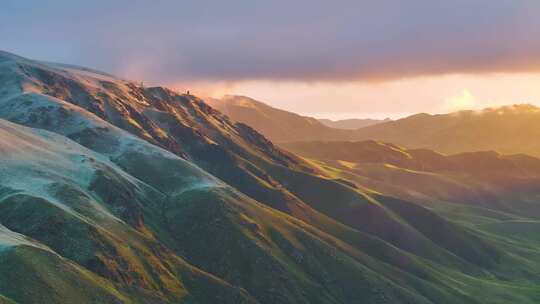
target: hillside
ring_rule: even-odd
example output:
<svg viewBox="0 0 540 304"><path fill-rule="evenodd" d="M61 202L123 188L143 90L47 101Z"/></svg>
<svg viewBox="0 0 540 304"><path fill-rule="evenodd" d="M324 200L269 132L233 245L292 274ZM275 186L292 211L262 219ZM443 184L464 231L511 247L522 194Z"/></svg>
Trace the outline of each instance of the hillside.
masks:
<svg viewBox="0 0 540 304"><path fill-rule="evenodd" d="M540 157L540 142L532 139L540 136L540 109L532 105L525 104L494 108L488 108L478 111L463 111L447 114L432 115L426 114L419 114L394 121L367 127L357 131L354 136L354 140L363 140L372 139L404 145L411 148L427 148L446 153L453 153L492 150L505 154L513 154L522 153Z"/></svg>
<svg viewBox="0 0 540 304"><path fill-rule="evenodd" d="M498 239L484 233L501 227L487 227L481 231L450 220L417 203L356 187L354 183L333 175L325 168L281 149L249 126L231 120L195 96L178 94L162 87L144 88L106 74L77 67L39 62L0 52L0 118L0 187L0 300L9 302L29 303L169 303L496 303L500 298L517 303L536 303L540 297L536 279L540 266L538 253L518 251L510 238ZM527 157L516 157L516 162L535 163Z"/></svg>
<svg viewBox="0 0 540 304"><path fill-rule="evenodd" d="M522 154L504 155L491 151L467 152L449 155L442 154L429 149L409 149L393 144L369 140L367 141L336 141L322 142L318 141L282 143L283 147L299 155L320 160L339 160L361 164L384 163L408 169L435 172L449 172L476 175L501 175L519 177L533 177L540 176L540 159Z"/></svg>
<svg viewBox="0 0 540 304"><path fill-rule="evenodd" d="M212 100L211 104L234 120L246 123L272 140L279 143L301 141L353 141L376 140L402 145L411 148L425 148L444 153L456 153L476 151L496 151L503 154L527 154L540 157L540 142L529 139L540 136L540 108L527 104L489 108L478 111L462 111L453 113L433 115L423 113L392 121L352 120L353 124L348 121L335 122L321 121L273 108L261 102L246 97L230 96L221 100ZM356 128L358 122L369 124Z"/></svg>
<svg viewBox="0 0 540 304"><path fill-rule="evenodd" d="M138 303L178 301L233 299L246 303L257 302L245 293L187 263L179 256L159 243L157 228L162 212L174 207L165 205L169 193L187 193L201 187L216 189L223 187L219 181L192 165L169 153L116 129L102 125L110 135L95 140L107 146L107 152L95 153L62 136L41 130L30 129L0 120L0 148L2 152L0 182L0 260L0 293L18 303L63 303L72 301L110 303L131 302ZM167 189L160 181L160 175L145 174L143 181L120 168L131 157L137 157L137 168L132 164L128 170L134 172L141 168L153 168L154 172L169 176L169 181L175 188ZM183 173L184 177L174 178L161 167L166 166ZM216 291L213 295L201 294L201 286Z"/></svg>
<svg viewBox="0 0 540 304"><path fill-rule="evenodd" d="M466 205L477 209L468 211L475 213L482 212L493 215L503 213L510 217L525 217L531 219L540 218L540 209L534 201L540 191L540 159L520 154L516 155L503 155L493 151L479 152L470 152L448 155L425 149L407 149L397 145L373 141L362 142L297 142L284 145L289 150L317 162L342 178L353 181L360 187L364 187L384 194L422 203L432 209L438 211L446 211L450 206ZM467 216L467 210L461 210L461 216ZM484 220L492 220L488 216L484 215Z"/></svg>
<svg viewBox="0 0 540 304"><path fill-rule="evenodd" d="M337 136L345 136L348 132L339 128L333 128L328 126L314 118L303 116L297 114L272 107L266 104L244 96L226 96L221 99L208 99L209 104L228 116L232 119L249 125L274 142L286 142L304 140L330 140Z"/></svg>
<svg viewBox="0 0 540 304"><path fill-rule="evenodd" d="M486 238L501 244L505 250L529 260L531 267L537 263L530 260L529 254L540 251L539 241L535 233L540 225L540 208L536 200L540 194L540 159L522 154L504 155L491 151L462 153L451 155L446 155L425 149L407 149L397 145L372 141L363 142L299 142L286 144L288 149L303 156L330 176L345 180L357 187L373 194L397 197L417 203L451 221L470 228Z"/></svg>

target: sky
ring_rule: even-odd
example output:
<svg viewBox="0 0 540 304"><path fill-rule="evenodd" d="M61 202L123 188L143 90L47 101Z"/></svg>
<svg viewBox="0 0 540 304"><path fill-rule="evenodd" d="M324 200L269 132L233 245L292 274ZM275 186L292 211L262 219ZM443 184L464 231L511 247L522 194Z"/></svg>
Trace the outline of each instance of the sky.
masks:
<svg viewBox="0 0 540 304"><path fill-rule="evenodd" d="M75 64L102 70L124 78L156 85L164 85L206 96L218 97L224 94L247 95L277 107L303 114L337 119L354 117L395 118L418 112L440 113L464 109L519 103L540 104L540 0L461 0L443 1L421 0L336 1L278 0L226 1L108 0L81 1L63 0L2 0L0 7L0 49L35 59Z"/></svg>

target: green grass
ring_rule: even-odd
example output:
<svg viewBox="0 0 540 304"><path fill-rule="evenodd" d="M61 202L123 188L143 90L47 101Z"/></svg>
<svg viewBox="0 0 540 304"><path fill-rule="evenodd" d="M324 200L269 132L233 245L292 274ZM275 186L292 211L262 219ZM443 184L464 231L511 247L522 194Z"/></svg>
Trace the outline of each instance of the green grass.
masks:
<svg viewBox="0 0 540 304"><path fill-rule="evenodd" d="M351 163L305 161L284 152L246 125L236 124L192 96L182 96L162 88L142 89L123 82L103 82L103 90L97 94L75 79L44 66L21 62L14 76L30 80L45 88L44 92L70 101L75 95L78 105L135 135L174 153L131 139L128 134L82 111L76 111L53 98L41 100L48 108L28 108L29 117L10 117L7 110L4 117L69 136L95 153L72 144L67 155L56 153L69 139L60 137L49 145L40 145L29 162L20 161L11 173L25 172L15 178L8 174L0 175L0 184L15 185L20 191L0 191L0 223L35 247L21 244L0 253L0 294L19 303L244 303L248 304L301 303L331 304L338 303L538 303L540 291L537 286L540 261L536 240L523 241L523 228L495 225L507 220L525 220L534 208L534 201L509 195L502 201L491 200L477 180L424 171L411 165L413 155L396 146L371 142L376 153L382 147L393 156L374 166L357 166ZM39 94L11 100L11 105L29 106ZM88 127L66 135L74 120ZM54 155L61 165L41 162ZM46 181L36 192L35 181ZM64 174L66 168L74 168L72 175ZM149 107L141 107L140 101L149 102ZM81 158L88 170L79 172L82 167ZM379 157L370 149L368 155Z"/></svg>

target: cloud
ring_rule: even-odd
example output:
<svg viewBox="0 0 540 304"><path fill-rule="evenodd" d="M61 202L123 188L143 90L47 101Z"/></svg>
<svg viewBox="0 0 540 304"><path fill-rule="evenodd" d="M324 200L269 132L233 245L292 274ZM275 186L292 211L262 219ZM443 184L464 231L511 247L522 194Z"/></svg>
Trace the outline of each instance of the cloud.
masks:
<svg viewBox="0 0 540 304"><path fill-rule="evenodd" d="M0 13L0 47L26 56L86 65L115 73L125 77L170 83L206 81L280 80L301 81L380 81L420 76L459 73L531 72L540 70L540 0L464 0L442 1L423 0L339 1L278 0L272 1L130 1L124 0L112 1L98 0L89 2L61 0L41 1L7 1Z"/></svg>

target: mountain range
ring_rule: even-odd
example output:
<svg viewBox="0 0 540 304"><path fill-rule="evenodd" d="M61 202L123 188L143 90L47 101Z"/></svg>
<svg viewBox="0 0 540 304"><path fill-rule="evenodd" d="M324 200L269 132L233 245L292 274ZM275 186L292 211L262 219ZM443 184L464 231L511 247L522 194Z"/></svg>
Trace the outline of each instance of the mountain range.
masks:
<svg viewBox="0 0 540 304"><path fill-rule="evenodd" d="M422 113L387 123L371 126L358 130L354 137L356 140L371 139L381 140L414 148L427 148L446 153L454 153L491 150L506 154L521 153L540 156L540 142L532 139L540 136L540 108L529 104L518 104L473 111L472 110L443 114L433 115Z"/></svg>
<svg viewBox="0 0 540 304"><path fill-rule="evenodd" d="M284 142L304 140L331 140L336 137L346 137L350 131L327 126L315 118L300 115L272 107L264 103L245 96L239 96L229 95L219 99L209 98L207 100L210 105L229 117L234 120L251 126L270 140L277 142Z"/></svg>
<svg viewBox="0 0 540 304"><path fill-rule="evenodd" d="M346 138L358 131L328 128L319 121L256 104L245 116L265 115L265 120L237 122L230 112L221 113L196 96L177 93L164 87L147 87L100 72L75 66L36 61L0 51L0 303L438 303L535 303L539 302L540 240L529 231L538 228L540 213L535 201L539 194L540 161L533 156L500 154L495 152L447 155L425 149L414 150L375 141L356 143L338 141L335 133ZM333 141L316 143L323 152L313 151L307 142L326 136ZM271 141L280 136L290 143L281 147ZM401 120L360 129L392 126ZM339 145L358 145L339 150Z"/></svg>
<svg viewBox="0 0 540 304"><path fill-rule="evenodd" d="M261 102L245 97L230 96L210 103L234 120L246 123L277 143L301 141L353 141L376 140L402 145L409 148L425 148L444 153L455 153L490 150L505 154L522 153L540 157L540 141L531 140L540 136L540 108L529 104L521 104L475 110L460 111L447 114L430 114L422 113L395 120L367 120L370 124L361 128L344 127L337 124L323 125L324 120L318 124L315 119L273 108Z"/></svg>

